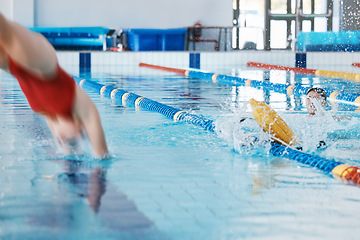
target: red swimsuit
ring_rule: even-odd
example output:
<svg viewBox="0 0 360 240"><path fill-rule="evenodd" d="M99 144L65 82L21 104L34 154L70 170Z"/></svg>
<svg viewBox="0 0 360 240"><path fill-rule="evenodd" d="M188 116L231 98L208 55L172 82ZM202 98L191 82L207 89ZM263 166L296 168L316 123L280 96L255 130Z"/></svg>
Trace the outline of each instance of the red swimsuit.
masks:
<svg viewBox="0 0 360 240"><path fill-rule="evenodd" d="M64 117L73 118L73 109L75 97L75 83L74 79L61 68L57 65L57 75L52 79L43 80L39 77L20 66L10 58L9 65L11 74L16 77L22 90L24 93L31 107L35 112L44 114L53 117L60 115Z"/></svg>

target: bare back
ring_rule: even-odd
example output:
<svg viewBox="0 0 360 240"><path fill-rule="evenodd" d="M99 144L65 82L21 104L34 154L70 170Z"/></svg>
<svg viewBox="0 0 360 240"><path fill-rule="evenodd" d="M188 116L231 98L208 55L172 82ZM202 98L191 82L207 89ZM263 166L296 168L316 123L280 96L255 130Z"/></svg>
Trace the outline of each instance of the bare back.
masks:
<svg viewBox="0 0 360 240"><path fill-rule="evenodd" d="M6 70L8 56L11 56L12 59L30 71L41 76L45 76L50 77L55 74L57 63L56 52L52 46L41 34L32 32L26 28L14 22L6 20L0 12L0 67Z"/></svg>

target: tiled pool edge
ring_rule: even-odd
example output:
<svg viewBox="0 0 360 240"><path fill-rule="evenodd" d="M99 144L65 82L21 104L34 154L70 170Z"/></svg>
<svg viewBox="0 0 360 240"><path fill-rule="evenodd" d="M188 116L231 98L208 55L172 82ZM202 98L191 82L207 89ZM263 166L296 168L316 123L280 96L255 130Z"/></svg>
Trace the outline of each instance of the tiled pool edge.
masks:
<svg viewBox="0 0 360 240"><path fill-rule="evenodd" d="M135 66L142 62L170 67L193 68L200 68L204 69L208 66L244 67L248 61L293 67L304 67L317 69L343 71L350 72L360 73L360 68L355 68L350 64L360 61L360 52L355 52L351 53L347 52L316 52L298 53L287 51L244 51L222 52L171 52L167 51L157 52L108 52L94 51L90 52L62 51L57 52L60 65L66 67L71 65L91 68L93 66Z"/></svg>

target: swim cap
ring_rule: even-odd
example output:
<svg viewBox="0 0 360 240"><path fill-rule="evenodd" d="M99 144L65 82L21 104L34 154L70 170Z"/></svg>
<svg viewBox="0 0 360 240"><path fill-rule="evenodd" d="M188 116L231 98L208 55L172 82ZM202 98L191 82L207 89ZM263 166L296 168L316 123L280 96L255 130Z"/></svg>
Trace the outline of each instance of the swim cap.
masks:
<svg viewBox="0 0 360 240"><path fill-rule="evenodd" d="M327 99L327 95L324 89L316 87L312 87L314 88L311 88L307 91L306 96L309 92L313 91L317 93L323 98L324 98L325 102Z"/></svg>

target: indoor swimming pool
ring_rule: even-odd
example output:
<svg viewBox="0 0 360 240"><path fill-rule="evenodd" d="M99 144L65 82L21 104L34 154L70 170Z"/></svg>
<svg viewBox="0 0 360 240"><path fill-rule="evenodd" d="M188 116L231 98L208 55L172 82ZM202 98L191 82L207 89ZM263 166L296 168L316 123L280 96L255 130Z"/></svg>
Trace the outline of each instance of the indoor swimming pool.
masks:
<svg viewBox="0 0 360 240"><path fill-rule="evenodd" d="M215 132L181 121L174 121L159 113L142 109L100 96L97 92L85 89L98 108L100 113L112 159L102 161L92 158L88 142L83 142L84 156L64 156L52 137L43 118L31 110L15 79L4 72L0 72L0 112L1 116L0 149L0 239L210 239L344 239L357 239L360 232L357 225L359 213L360 191L358 187L343 182L317 169L284 157L276 157L269 153L270 145L268 138L253 118L249 102L251 98L268 103L288 124L302 141L304 152L313 155L360 167L360 106L342 101L329 102L328 113L318 118L309 118L305 106L305 96L295 97L262 88L215 83L201 79L188 78L173 73L140 67L136 64L128 64L107 66L101 65L92 66L91 71L79 71L79 65L70 62L66 69L75 76L140 95L166 105L214 121ZM315 86L356 93L360 92L360 84L346 80L325 78L274 70L262 70L227 64L229 65L207 65L200 70L255 80L284 84L299 84L306 87ZM248 141L248 133L260 136L260 141L250 146ZM348 116L351 120L335 121L328 114ZM327 148L319 149L315 146L322 140L327 142Z"/></svg>

